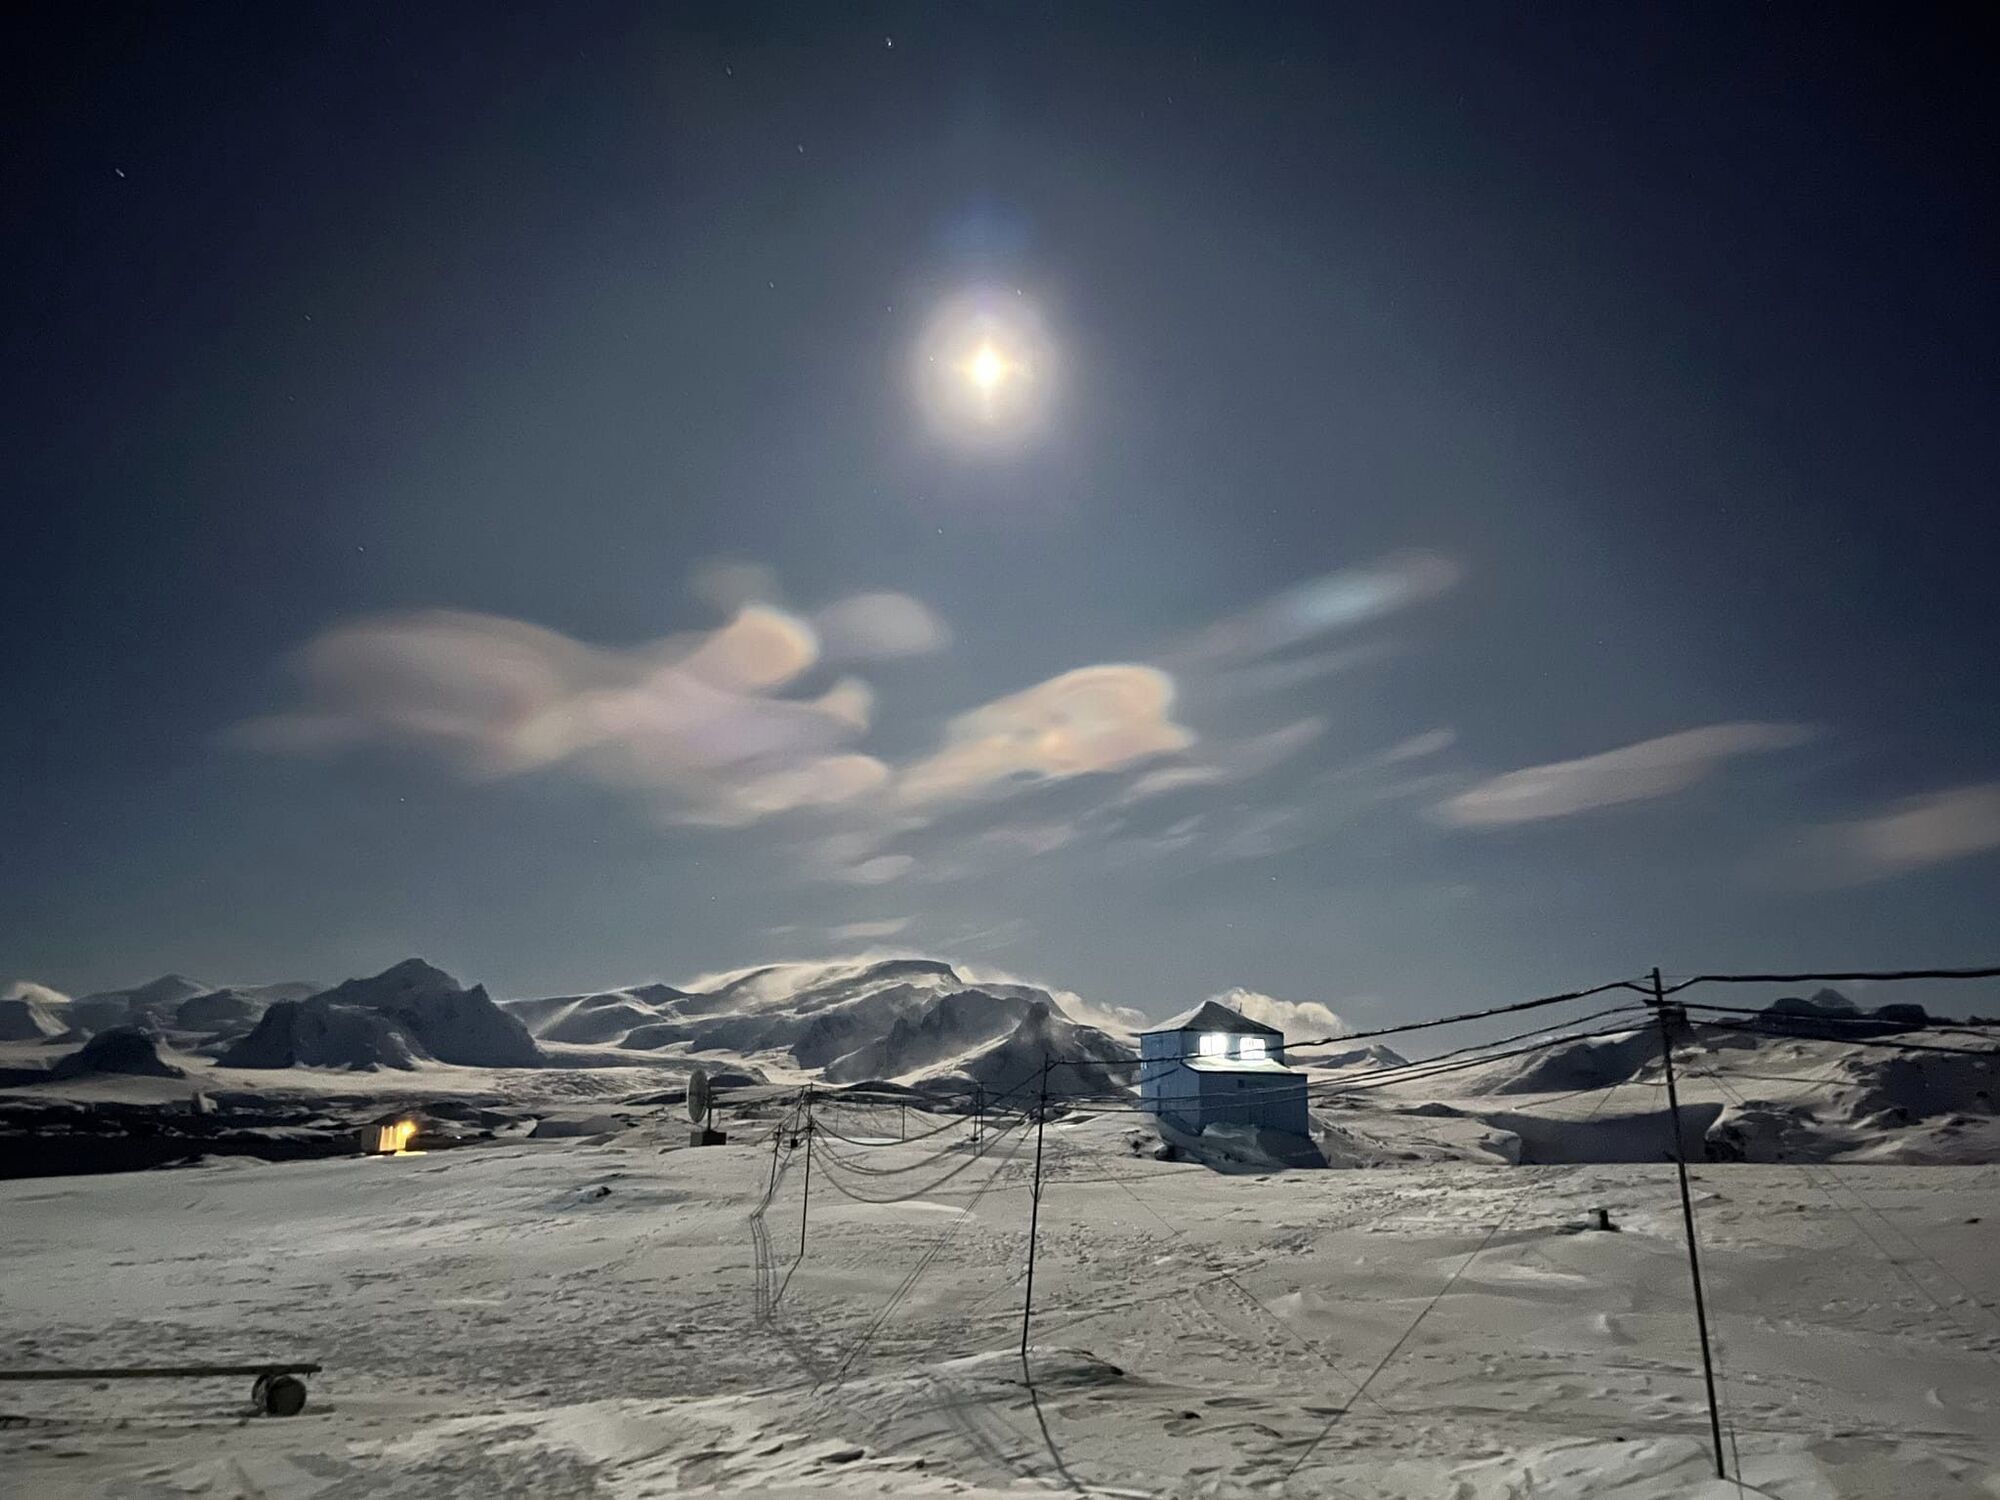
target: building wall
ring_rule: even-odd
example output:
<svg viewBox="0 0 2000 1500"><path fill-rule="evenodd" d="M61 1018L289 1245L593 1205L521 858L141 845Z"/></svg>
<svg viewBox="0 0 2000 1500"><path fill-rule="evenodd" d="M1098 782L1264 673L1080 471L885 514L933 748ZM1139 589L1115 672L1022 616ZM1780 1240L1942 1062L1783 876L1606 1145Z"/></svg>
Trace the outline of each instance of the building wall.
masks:
<svg viewBox="0 0 2000 1500"><path fill-rule="evenodd" d="M1305 1078L1219 1072L1198 1072L1179 1061L1197 1047L1196 1032L1150 1034L1140 1037L1140 1090L1142 1106L1183 1130L1196 1134L1207 1123L1236 1123L1300 1135L1309 1134ZM1268 1038L1269 1055L1282 1062L1282 1047L1277 1038Z"/></svg>
<svg viewBox="0 0 2000 1500"><path fill-rule="evenodd" d="M1179 1062L1183 1047L1193 1044L1183 1033L1162 1033L1141 1037L1140 1093L1142 1105L1182 1128L1197 1132L1200 1128L1196 1106L1199 1089L1199 1075Z"/></svg>
<svg viewBox="0 0 2000 1500"><path fill-rule="evenodd" d="M1186 1069L1182 1070L1197 1081L1198 1092L1193 1108L1203 1123L1235 1123L1300 1135L1310 1133L1305 1079L1301 1077L1288 1078L1253 1074L1201 1073Z"/></svg>

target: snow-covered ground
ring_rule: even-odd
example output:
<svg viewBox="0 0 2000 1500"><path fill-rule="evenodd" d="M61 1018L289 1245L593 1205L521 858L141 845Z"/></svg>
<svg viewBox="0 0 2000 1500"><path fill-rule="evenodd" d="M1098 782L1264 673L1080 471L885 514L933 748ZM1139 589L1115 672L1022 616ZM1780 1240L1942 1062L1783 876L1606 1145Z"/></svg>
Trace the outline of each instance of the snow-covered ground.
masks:
<svg viewBox="0 0 2000 1500"><path fill-rule="evenodd" d="M6 1365L311 1358L327 1365L302 1416L246 1420L244 1382L0 1385L0 1471L8 1494L400 1496L751 1493L1453 1496L1984 1497L2000 1496L1999 1166L1725 1164L1697 1169L1698 1204L1736 1484L1714 1481L1673 1171L1664 1165L1528 1166L1437 1160L1375 1170L1231 1175L1135 1153L1135 1116L1088 1116L1049 1128L1028 1382L1018 1357L1033 1137L1020 1127L973 1155L962 1124L922 1142L883 1145L902 1121L839 1107L815 1149L806 1255L797 1261L805 1153L785 1153L775 1196L759 1215L774 1164L770 1118L732 1120L728 1147L662 1150L679 1133L665 1119L610 1142L495 1143L441 1154L0 1182L0 1354ZM1582 1229L1603 1205L1620 1232Z"/></svg>

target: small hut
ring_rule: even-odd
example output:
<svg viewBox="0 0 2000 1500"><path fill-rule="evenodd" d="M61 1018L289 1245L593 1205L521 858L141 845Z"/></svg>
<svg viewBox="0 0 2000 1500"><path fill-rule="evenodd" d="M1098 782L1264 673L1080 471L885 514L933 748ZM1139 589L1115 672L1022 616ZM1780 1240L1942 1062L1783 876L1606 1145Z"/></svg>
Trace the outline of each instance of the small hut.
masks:
<svg viewBox="0 0 2000 1500"><path fill-rule="evenodd" d="M421 1110L405 1109L386 1114L359 1127L357 1134L357 1147L361 1155L394 1155L413 1154L460 1144L460 1138L447 1123Z"/></svg>
<svg viewBox="0 0 2000 1500"><path fill-rule="evenodd" d="M1164 1122L1193 1135L1215 1123L1241 1124L1301 1136L1309 1135L1306 1077L1284 1065L1284 1033L1210 1000L1140 1035L1140 1103Z"/></svg>

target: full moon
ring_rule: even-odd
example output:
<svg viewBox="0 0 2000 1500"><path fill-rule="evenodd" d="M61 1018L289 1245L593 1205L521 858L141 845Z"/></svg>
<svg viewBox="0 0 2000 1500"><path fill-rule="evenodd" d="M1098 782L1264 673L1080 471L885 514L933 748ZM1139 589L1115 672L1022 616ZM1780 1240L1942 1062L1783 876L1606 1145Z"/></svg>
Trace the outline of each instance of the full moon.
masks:
<svg viewBox="0 0 2000 1500"><path fill-rule="evenodd" d="M1022 294L1014 291L981 290L964 293L945 303L930 320L914 352L912 367L915 394L933 435L952 446L971 451L989 452L1017 447L1035 437L1049 421L1055 404L1058 368L1055 346L1041 317Z"/></svg>
<svg viewBox="0 0 2000 1500"><path fill-rule="evenodd" d="M966 370L972 381L980 390L990 393L996 389L1009 372L1010 365L1003 355L990 344L982 344L974 354Z"/></svg>

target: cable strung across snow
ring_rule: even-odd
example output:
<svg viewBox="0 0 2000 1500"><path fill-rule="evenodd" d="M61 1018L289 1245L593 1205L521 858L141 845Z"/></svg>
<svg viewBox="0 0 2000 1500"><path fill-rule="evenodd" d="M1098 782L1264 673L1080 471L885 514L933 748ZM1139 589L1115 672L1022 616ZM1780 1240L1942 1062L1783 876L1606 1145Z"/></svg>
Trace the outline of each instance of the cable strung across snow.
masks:
<svg viewBox="0 0 2000 1500"><path fill-rule="evenodd" d="M862 1149L877 1149L917 1143L966 1125L972 1117L956 1116L933 1128L914 1135L880 1139L864 1139L844 1134L829 1127L816 1116L815 1128L823 1136L834 1138ZM831 1101L822 1098L818 1101L823 1105Z"/></svg>
<svg viewBox="0 0 2000 1500"><path fill-rule="evenodd" d="M927 1196L946 1183L954 1179L983 1159L990 1150L1017 1127L1011 1126L994 1132L978 1151L970 1155L959 1165L920 1189L886 1198L870 1197L853 1191L836 1177L826 1164L827 1152L821 1151L812 1163L813 1169L838 1192L854 1201L875 1206L884 1206L913 1201Z"/></svg>
<svg viewBox="0 0 2000 1500"><path fill-rule="evenodd" d="M830 1376L819 1380L812 1389L815 1394L831 1379L836 1387L845 1381L847 1371L872 1342L876 1334L889 1317L915 1287L959 1231L973 1216L973 1211L1012 1163L1004 1159L996 1164L994 1170L981 1184L963 1210L947 1224L942 1232L894 1291L885 1304L855 1342L836 1364Z"/></svg>

